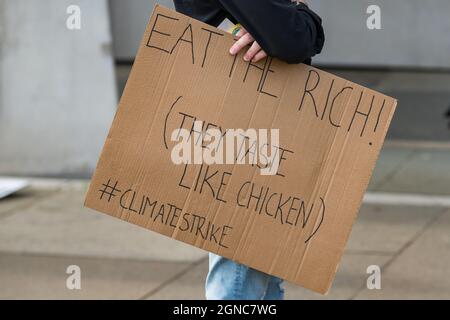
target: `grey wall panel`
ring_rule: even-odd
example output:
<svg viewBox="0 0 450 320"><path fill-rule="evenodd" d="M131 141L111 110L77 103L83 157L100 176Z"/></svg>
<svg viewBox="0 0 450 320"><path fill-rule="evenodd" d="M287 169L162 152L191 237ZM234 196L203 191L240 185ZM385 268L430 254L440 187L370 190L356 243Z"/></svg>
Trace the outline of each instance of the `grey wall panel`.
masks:
<svg viewBox="0 0 450 320"><path fill-rule="evenodd" d="M135 56L141 39L155 3L161 4L165 6L173 8L173 2L170 0L159 1L147 0L110 0L110 8L114 41L114 52L117 60L132 60Z"/></svg>
<svg viewBox="0 0 450 320"><path fill-rule="evenodd" d="M322 16L326 32L326 45L322 54L314 60L318 64L345 66L419 67L450 68L450 0L341 0L337 1L325 0L309 0L308 3ZM115 44L115 56L119 59L133 59L155 0L111 0L113 28ZM381 11L382 30L369 30L366 26L366 8L372 4L380 5ZM167 6L172 6L172 1L157 1Z"/></svg>
<svg viewBox="0 0 450 320"><path fill-rule="evenodd" d="M323 0L310 0L311 4L322 15L326 33L326 45L321 56L315 59L316 63L352 66L358 65L369 66L386 66L446 68L450 68L450 0L376 0L341 0L337 1ZM381 30L369 30L366 25L367 14L365 9L372 4L378 4L381 10Z"/></svg>

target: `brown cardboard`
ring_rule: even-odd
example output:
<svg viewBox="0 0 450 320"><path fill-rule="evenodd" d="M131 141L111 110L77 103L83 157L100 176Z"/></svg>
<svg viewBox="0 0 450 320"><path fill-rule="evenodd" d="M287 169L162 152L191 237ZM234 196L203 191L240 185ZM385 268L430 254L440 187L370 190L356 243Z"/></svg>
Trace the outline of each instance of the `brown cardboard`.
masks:
<svg viewBox="0 0 450 320"><path fill-rule="evenodd" d="M234 40L232 35L161 6L156 6L146 30L136 59L86 197L86 206L206 250L213 252L321 293L329 290L342 254L396 106L396 100L333 75L303 64L291 65L269 58L254 65L244 61L241 54L236 58L227 53ZM178 127L191 128L194 118L224 128L279 128L280 147L286 149L276 175L261 175L258 166L225 164L203 165L175 165L169 156L175 143L170 140L170 132Z"/></svg>

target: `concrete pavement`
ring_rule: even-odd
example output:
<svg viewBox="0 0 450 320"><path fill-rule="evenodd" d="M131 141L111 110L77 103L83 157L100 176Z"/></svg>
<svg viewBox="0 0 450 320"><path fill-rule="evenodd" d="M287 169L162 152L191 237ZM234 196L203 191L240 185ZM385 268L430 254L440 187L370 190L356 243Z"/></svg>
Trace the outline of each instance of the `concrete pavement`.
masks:
<svg viewBox="0 0 450 320"><path fill-rule="evenodd" d="M30 187L0 202L0 298L75 299L204 299L204 282L207 270L207 253L201 250L138 227L82 207L88 181L78 180L33 180ZM391 203L386 205L381 201L363 205L353 230L333 286L328 296L322 296L292 284L286 284L286 298L291 299L373 299L450 298L450 208L445 205ZM450 198L450 148L417 148L386 142L369 187L370 195L376 198L378 193L403 194L438 195ZM374 264L382 267L381 290L370 290L366 288L367 267ZM67 290L66 285L68 265L78 265L81 269L81 290Z"/></svg>

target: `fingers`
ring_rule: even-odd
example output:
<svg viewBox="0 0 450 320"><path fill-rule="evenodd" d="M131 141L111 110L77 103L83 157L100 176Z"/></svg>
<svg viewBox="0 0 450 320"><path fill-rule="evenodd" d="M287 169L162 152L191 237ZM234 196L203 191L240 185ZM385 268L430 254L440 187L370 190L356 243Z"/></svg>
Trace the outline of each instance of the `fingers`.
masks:
<svg viewBox="0 0 450 320"><path fill-rule="evenodd" d="M244 34L249 33L242 27L241 26L237 34L236 35L237 38L241 38Z"/></svg>
<svg viewBox="0 0 450 320"><path fill-rule="evenodd" d="M252 60L252 62L256 62L262 59L267 57L267 55L265 51L264 50L260 50L260 51L256 53Z"/></svg>
<svg viewBox="0 0 450 320"><path fill-rule="evenodd" d="M250 48L248 50L243 57L245 61L249 61L253 59L253 57L262 49L256 41L254 41Z"/></svg>
<svg viewBox="0 0 450 320"><path fill-rule="evenodd" d="M250 47L243 57L245 61L249 61L256 62L268 56L265 52L249 33L242 27L241 28L236 35L238 39L230 49L230 54L235 55L245 47L250 44L252 45Z"/></svg>
<svg viewBox="0 0 450 320"><path fill-rule="evenodd" d="M236 41L230 49L230 54L234 55L236 54L243 48L254 41L253 37L248 33L246 33L237 41Z"/></svg>

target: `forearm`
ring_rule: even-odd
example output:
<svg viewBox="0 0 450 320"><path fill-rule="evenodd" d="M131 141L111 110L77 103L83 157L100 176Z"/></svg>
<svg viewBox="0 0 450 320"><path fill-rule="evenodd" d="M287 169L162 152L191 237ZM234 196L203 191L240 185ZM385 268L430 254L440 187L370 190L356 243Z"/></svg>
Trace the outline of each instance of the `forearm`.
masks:
<svg viewBox="0 0 450 320"><path fill-rule="evenodd" d="M297 63L304 62L321 51L324 41L324 35L320 17L313 12L303 3L298 4L287 0L174 0L177 11L217 27L227 15L231 20L239 22L252 36L264 51L268 54L290 63Z"/></svg>

